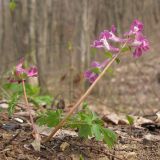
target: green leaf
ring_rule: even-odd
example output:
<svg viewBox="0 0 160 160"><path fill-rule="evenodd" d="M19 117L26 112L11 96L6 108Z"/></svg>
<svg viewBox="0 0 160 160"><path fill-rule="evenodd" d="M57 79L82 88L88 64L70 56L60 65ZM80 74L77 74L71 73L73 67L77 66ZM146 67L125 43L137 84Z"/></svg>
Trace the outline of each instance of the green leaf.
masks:
<svg viewBox="0 0 160 160"><path fill-rule="evenodd" d="M28 84L25 84L27 95L32 96L36 96L40 94L40 87Z"/></svg>
<svg viewBox="0 0 160 160"><path fill-rule="evenodd" d="M100 126L96 124L95 124L93 125L92 126L92 133L95 137L97 141L98 139L98 141L102 139L101 126Z"/></svg>
<svg viewBox="0 0 160 160"><path fill-rule="evenodd" d="M86 124L82 124L79 128L79 132L78 132L80 137L89 138L87 137L92 136L91 127L90 125Z"/></svg>
<svg viewBox="0 0 160 160"><path fill-rule="evenodd" d="M127 46L127 47L122 48L121 51L121 52L125 52L131 50L131 48Z"/></svg>
<svg viewBox="0 0 160 160"><path fill-rule="evenodd" d="M29 101L37 106L44 104L49 105L51 105L52 101L53 98L51 96L45 95L47 96L39 96L33 97L29 97Z"/></svg>
<svg viewBox="0 0 160 160"><path fill-rule="evenodd" d="M120 63L120 59L118 58L115 59L115 60L118 65Z"/></svg>
<svg viewBox="0 0 160 160"><path fill-rule="evenodd" d="M8 113L10 117L13 113L14 113L16 104L17 104L20 97L21 96L17 94L13 94L8 104L9 105L8 109Z"/></svg>
<svg viewBox="0 0 160 160"><path fill-rule="evenodd" d="M84 102L82 108L85 109L88 107L88 103L86 102Z"/></svg>
<svg viewBox="0 0 160 160"><path fill-rule="evenodd" d="M86 138L94 136L96 139L97 140L102 140L109 146L107 147L112 147L116 141L116 134L112 131L106 128L104 128L104 122L93 112L87 107L85 108L84 108L79 112L75 115L69 119L66 126L69 127L78 129L79 133L79 136L82 137Z"/></svg>
<svg viewBox="0 0 160 160"><path fill-rule="evenodd" d="M105 52L105 56L108 58L112 58L113 56L111 52Z"/></svg>
<svg viewBox="0 0 160 160"><path fill-rule="evenodd" d="M96 74L100 74L101 72L100 68L93 68L92 71L93 72Z"/></svg>
<svg viewBox="0 0 160 160"><path fill-rule="evenodd" d="M117 139L116 134L111 130L107 128L102 128L102 130L104 137L104 142L109 146L107 147L112 148L115 143Z"/></svg>
<svg viewBox="0 0 160 160"><path fill-rule="evenodd" d="M21 84L15 83L8 83L4 85L3 86L4 89L14 93L20 93L18 94L23 93L23 88Z"/></svg>
<svg viewBox="0 0 160 160"><path fill-rule="evenodd" d="M113 75L113 69L112 68L108 68L107 71L110 75Z"/></svg>
<svg viewBox="0 0 160 160"><path fill-rule="evenodd" d="M11 11L14 11L16 7L16 4L14 0L11 0L9 3L9 7Z"/></svg>
<svg viewBox="0 0 160 160"><path fill-rule="evenodd" d="M61 120L62 116L62 110L58 110L54 111L50 110L45 113L40 114L38 120L37 119L37 124L41 125L39 126L46 125L49 127L53 127L57 125Z"/></svg>
<svg viewBox="0 0 160 160"><path fill-rule="evenodd" d="M134 123L134 118L132 116L128 115L126 115L126 117L128 121L129 125L133 125Z"/></svg>
<svg viewBox="0 0 160 160"><path fill-rule="evenodd" d="M4 85L3 84L3 88L11 92L16 93L23 93L23 88L21 84L15 83L8 83ZM27 95L34 96L38 95L40 92L40 88L38 86L34 86L29 84L25 84L26 90Z"/></svg>

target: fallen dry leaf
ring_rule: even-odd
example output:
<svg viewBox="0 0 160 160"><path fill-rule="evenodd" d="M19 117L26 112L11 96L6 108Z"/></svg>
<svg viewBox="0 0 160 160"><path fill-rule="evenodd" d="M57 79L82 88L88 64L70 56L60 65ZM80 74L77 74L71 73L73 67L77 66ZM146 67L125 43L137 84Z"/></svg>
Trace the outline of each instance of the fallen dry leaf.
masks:
<svg viewBox="0 0 160 160"><path fill-rule="evenodd" d="M136 116L132 116L134 119L134 126L137 127L142 127L140 126L146 123L153 123L153 121L152 120L141 117Z"/></svg>
<svg viewBox="0 0 160 160"><path fill-rule="evenodd" d="M117 125L119 121L120 120L118 115L114 113L110 113L112 114L104 115L102 119L107 123L111 123Z"/></svg>
<svg viewBox="0 0 160 160"><path fill-rule="evenodd" d="M73 136L74 137L79 135L74 131L70 130L61 129L54 135L60 138L62 138L66 136L66 135ZM41 126L35 125L35 126L37 130L40 134L45 136L49 136L51 132L53 129L54 128L50 128L46 126Z"/></svg>
<svg viewBox="0 0 160 160"><path fill-rule="evenodd" d="M111 123L115 125L119 125L117 124L121 125L125 125L129 123L128 122L125 116L123 115L118 115L115 113L110 113L112 114L104 115L102 119L107 123Z"/></svg>
<svg viewBox="0 0 160 160"><path fill-rule="evenodd" d="M31 144L35 150L36 151L40 151L41 142L41 138L39 134L36 134L35 137L35 139Z"/></svg>

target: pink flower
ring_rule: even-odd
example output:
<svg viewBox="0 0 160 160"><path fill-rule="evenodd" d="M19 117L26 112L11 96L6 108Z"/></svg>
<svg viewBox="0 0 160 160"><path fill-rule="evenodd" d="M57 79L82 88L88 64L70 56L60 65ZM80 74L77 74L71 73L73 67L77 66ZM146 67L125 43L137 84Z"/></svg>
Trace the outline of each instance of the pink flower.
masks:
<svg viewBox="0 0 160 160"><path fill-rule="evenodd" d="M144 53L149 50L149 42L145 36L144 37L142 32L143 30L143 23L137 20L137 19L135 20L134 20L130 27L130 31L126 33L125 32L125 36L128 36L128 46L129 46L134 49L133 54L134 57L137 58L139 57Z"/></svg>
<svg viewBox="0 0 160 160"><path fill-rule="evenodd" d="M91 66L97 68L101 68L101 64L97 61L92 61Z"/></svg>
<svg viewBox="0 0 160 160"><path fill-rule="evenodd" d="M130 28L131 31L136 32L143 31L143 23L136 19L135 19L131 25Z"/></svg>
<svg viewBox="0 0 160 160"><path fill-rule="evenodd" d="M88 80L89 80L90 83L93 83L95 81L99 74L97 74L89 70L87 70L86 72L85 70L84 77Z"/></svg>
<svg viewBox="0 0 160 160"><path fill-rule="evenodd" d="M103 48L104 46L102 41L96 40L92 43L94 44L91 44L91 47L98 48Z"/></svg>
<svg viewBox="0 0 160 160"><path fill-rule="evenodd" d="M38 73L38 71L36 67L31 67L27 72L28 77L37 77Z"/></svg>
<svg viewBox="0 0 160 160"><path fill-rule="evenodd" d="M89 80L90 83L93 83L96 79L98 77L99 73L95 73L92 69L95 68L96 68L100 71L98 72L101 72L101 64L99 62L95 61L94 60L91 64L91 67L93 68L90 70L85 71L84 76L87 80Z"/></svg>
<svg viewBox="0 0 160 160"><path fill-rule="evenodd" d="M114 47L108 43L108 41L104 38L100 40L104 43L103 44L104 48L108 51L115 53L119 52L119 48Z"/></svg>
<svg viewBox="0 0 160 160"><path fill-rule="evenodd" d="M127 36L133 35L137 33L138 32L142 32L143 30L143 23L136 19L135 19L131 25L130 27L130 31L125 33L124 35Z"/></svg>
<svg viewBox="0 0 160 160"><path fill-rule="evenodd" d="M21 59L20 61L16 66L14 71L11 78L10 76L8 79L11 83L17 82L19 83L23 81L21 80L24 80L28 77L36 77L38 74L37 68L35 67L25 68L24 65L24 59Z"/></svg>
<svg viewBox="0 0 160 160"><path fill-rule="evenodd" d="M101 31L100 38L100 39L104 39L113 41L114 42L120 42L121 43L126 41L127 40L116 36L115 33L116 29L114 25L113 24L110 31L106 30L105 29L102 33Z"/></svg>
<svg viewBox="0 0 160 160"><path fill-rule="evenodd" d="M138 33L137 35L136 33L135 40L134 39L133 43L131 43L131 46L135 48L134 53L133 51L133 56L136 58L140 57L142 54L149 50L149 41L145 38L147 37L144 37L142 33Z"/></svg>
<svg viewBox="0 0 160 160"><path fill-rule="evenodd" d="M119 48L114 47L109 44L106 38L103 38L99 40L95 40L91 46L95 48L104 48L108 51L115 53L119 52Z"/></svg>
<svg viewBox="0 0 160 160"><path fill-rule="evenodd" d="M127 39L123 39L116 36L115 33L116 29L115 26L112 25L110 32L109 30L104 30L104 31L100 33L100 36L98 40L95 40L91 46L95 48L105 48L107 51L115 53L119 52L119 48L113 46L109 44L109 41L112 41L117 43L121 43L126 42Z"/></svg>
<svg viewBox="0 0 160 160"><path fill-rule="evenodd" d="M85 71L84 76L90 83L93 83L102 71L107 64L108 64L109 60L107 58L104 62L100 63L96 61L93 61L91 64L92 69L90 70ZM97 69L98 71L99 72L95 72L94 69Z"/></svg>
<svg viewBox="0 0 160 160"><path fill-rule="evenodd" d="M24 63L24 59L19 60L21 61L16 65L16 73L17 75L25 73L26 75L27 70L23 68Z"/></svg>

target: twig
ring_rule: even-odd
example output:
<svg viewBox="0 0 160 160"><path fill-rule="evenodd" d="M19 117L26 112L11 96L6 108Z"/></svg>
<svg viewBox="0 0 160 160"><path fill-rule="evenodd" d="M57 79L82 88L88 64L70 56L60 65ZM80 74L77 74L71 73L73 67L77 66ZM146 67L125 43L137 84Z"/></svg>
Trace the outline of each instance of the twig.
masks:
<svg viewBox="0 0 160 160"><path fill-rule="evenodd" d="M73 107L62 121L54 128L49 136L45 139L44 139L42 143L48 142L55 134L61 127L63 127L66 122L66 121L73 113L79 106L90 93L97 83L103 76L107 70L119 55L120 54L122 49L126 46L127 42L121 47L121 49L110 61L101 73L97 78L88 89L77 102Z"/></svg>

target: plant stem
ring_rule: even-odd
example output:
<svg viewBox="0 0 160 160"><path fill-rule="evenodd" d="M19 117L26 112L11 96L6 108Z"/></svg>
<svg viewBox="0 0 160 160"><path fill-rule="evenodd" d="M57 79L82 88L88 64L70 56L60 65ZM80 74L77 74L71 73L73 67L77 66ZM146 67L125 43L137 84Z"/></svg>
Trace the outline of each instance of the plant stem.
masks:
<svg viewBox="0 0 160 160"><path fill-rule="evenodd" d="M48 142L56 133L59 129L63 127L67 120L73 113L84 100L90 93L97 83L103 76L107 70L119 55L124 47L126 46L127 42L121 47L121 48L119 52L111 59L104 69L97 78L88 89L81 97L77 102L68 113L64 119L53 129L49 136L45 139L44 139L43 143Z"/></svg>
<svg viewBox="0 0 160 160"><path fill-rule="evenodd" d="M22 80L23 92L26 105L27 110L29 114L31 123L33 130L33 131L35 135L33 136L35 136L39 135L34 123L33 117L31 111L31 107L29 105L27 95L26 93L25 82L26 81Z"/></svg>

